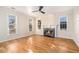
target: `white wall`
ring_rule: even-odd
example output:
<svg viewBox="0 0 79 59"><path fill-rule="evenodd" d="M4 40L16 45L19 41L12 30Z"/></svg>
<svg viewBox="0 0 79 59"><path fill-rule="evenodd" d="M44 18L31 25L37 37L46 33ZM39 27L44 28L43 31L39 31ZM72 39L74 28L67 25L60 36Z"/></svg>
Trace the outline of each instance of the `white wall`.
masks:
<svg viewBox="0 0 79 59"><path fill-rule="evenodd" d="M14 10L11 10L7 8L0 8L0 41L6 41L6 40L15 39L15 38L19 38L24 36L27 36L30 35L31 33L34 33L34 28L33 28L33 31L29 34L29 27L28 28L29 18L31 17L22 13L19 12ZM9 14L12 14L14 15L17 16L17 34L14 35L8 35L8 16ZM32 18L33 18L33 17ZM33 20L34 20L34 19Z"/></svg>
<svg viewBox="0 0 79 59"><path fill-rule="evenodd" d="M62 16L68 16L68 29L66 30L60 30L59 27L58 25L58 31L57 30L58 34L58 37L68 38L73 39L73 34L74 30L73 25L74 25L73 16L73 10L68 10L70 11L66 11L55 14L56 15L57 23L59 26L59 17Z"/></svg>
<svg viewBox="0 0 79 59"><path fill-rule="evenodd" d="M41 15L40 16L36 18L36 34L44 35L43 34L43 28L47 26L48 27L50 27L50 25L54 25L52 26L56 25L56 20L54 15L43 15L45 14ZM41 29L38 29L38 20L41 20Z"/></svg>
<svg viewBox="0 0 79 59"><path fill-rule="evenodd" d="M74 14L73 18L74 20L74 27L73 25L74 29L74 40L79 47L79 7L76 7L73 12Z"/></svg>
<svg viewBox="0 0 79 59"><path fill-rule="evenodd" d="M73 25L74 25L73 22L75 22L73 21L73 10L65 11L64 12L59 12L60 13L52 14L52 15L49 14L49 15L42 15L42 16L37 17L37 19L36 19L36 34L43 34L43 29L41 29L39 31L38 26L37 27L38 23L37 22L38 20L41 20L42 21L42 24L41 25L42 25L42 28L43 28L44 25L46 25L46 26L54 25L54 26L59 25L59 16L68 16L70 18L68 19L68 30L60 30L59 28L57 29L57 33L56 34L57 34L57 37L70 38L70 39L73 39L74 34L73 36L74 28L73 28ZM59 26L58 27L59 27Z"/></svg>
<svg viewBox="0 0 79 59"><path fill-rule="evenodd" d="M76 14L75 17L75 31L74 40L77 44L79 47L79 14Z"/></svg>

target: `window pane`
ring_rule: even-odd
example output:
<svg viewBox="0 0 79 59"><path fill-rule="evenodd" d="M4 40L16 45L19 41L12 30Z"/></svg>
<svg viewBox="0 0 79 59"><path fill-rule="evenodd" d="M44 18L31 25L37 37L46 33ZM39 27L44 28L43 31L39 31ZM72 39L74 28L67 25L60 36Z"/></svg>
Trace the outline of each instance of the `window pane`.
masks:
<svg viewBox="0 0 79 59"><path fill-rule="evenodd" d="M61 16L60 19L60 29L67 29L67 16Z"/></svg>

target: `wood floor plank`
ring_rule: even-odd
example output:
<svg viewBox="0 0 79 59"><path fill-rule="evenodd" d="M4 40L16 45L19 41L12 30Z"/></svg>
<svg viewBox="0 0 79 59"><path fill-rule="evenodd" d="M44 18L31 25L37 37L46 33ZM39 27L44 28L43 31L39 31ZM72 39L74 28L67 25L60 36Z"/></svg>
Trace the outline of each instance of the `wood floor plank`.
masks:
<svg viewBox="0 0 79 59"><path fill-rule="evenodd" d="M0 43L0 53L79 53L79 49L75 43L72 39L58 38L52 38L39 35L31 35L33 36L19 38L19 39L12 40Z"/></svg>

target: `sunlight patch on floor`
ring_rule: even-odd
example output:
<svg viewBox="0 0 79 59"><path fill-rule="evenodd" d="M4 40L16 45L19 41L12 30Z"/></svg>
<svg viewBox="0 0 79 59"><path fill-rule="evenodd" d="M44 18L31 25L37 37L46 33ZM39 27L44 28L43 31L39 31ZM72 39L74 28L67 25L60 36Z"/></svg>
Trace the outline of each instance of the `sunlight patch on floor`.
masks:
<svg viewBox="0 0 79 59"><path fill-rule="evenodd" d="M8 50L7 52L16 52L17 50L18 45L19 44L16 43L8 45L7 49L8 47Z"/></svg>
<svg viewBox="0 0 79 59"><path fill-rule="evenodd" d="M32 44L32 37L29 38L29 43Z"/></svg>
<svg viewBox="0 0 79 59"><path fill-rule="evenodd" d="M34 52L30 49L28 49L28 53L32 53Z"/></svg>

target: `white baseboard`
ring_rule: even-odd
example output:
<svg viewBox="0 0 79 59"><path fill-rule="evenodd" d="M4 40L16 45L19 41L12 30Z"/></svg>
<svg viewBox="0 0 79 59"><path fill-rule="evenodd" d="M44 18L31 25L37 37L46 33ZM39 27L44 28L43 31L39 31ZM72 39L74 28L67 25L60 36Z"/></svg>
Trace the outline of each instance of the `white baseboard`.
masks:
<svg viewBox="0 0 79 59"><path fill-rule="evenodd" d="M76 37L72 36L74 37L69 37L61 36L57 36L57 37L68 38L66 39L71 39L75 42L78 47L79 47L79 37Z"/></svg>
<svg viewBox="0 0 79 59"><path fill-rule="evenodd" d="M73 39L77 46L79 47L79 38L75 38Z"/></svg>
<svg viewBox="0 0 79 59"><path fill-rule="evenodd" d="M0 37L1 40L0 41L1 42L12 40L17 39L23 37L29 36L30 35L22 34L20 35L11 35L3 36L2 40Z"/></svg>
<svg viewBox="0 0 79 59"><path fill-rule="evenodd" d="M7 38L10 36L3 36L3 38L0 38L1 39L0 42L2 42L12 40L23 37L31 36L26 34L20 34L22 35L17 35L10 37L12 38ZM73 38L74 41L79 48L79 37L75 37L77 38ZM58 37L62 37L63 38L62 36L58 36ZM71 39L70 37L69 39ZM65 37L64 36L64 38L65 38ZM67 37L66 36L66 38L67 38Z"/></svg>

